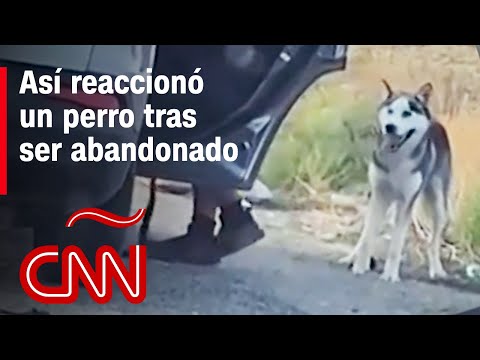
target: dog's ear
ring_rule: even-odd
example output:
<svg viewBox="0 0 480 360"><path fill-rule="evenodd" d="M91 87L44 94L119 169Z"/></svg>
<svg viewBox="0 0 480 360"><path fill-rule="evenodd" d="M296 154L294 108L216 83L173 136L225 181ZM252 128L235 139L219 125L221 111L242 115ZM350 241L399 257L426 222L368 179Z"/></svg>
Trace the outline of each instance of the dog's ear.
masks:
<svg viewBox="0 0 480 360"><path fill-rule="evenodd" d="M382 79L381 81L383 84L385 88L387 93L386 95L386 99L390 99L393 95L393 91L390 85L387 81L388 80Z"/></svg>
<svg viewBox="0 0 480 360"><path fill-rule="evenodd" d="M420 87L415 96L425 104L427 104L430 99L431 95L433 91L433 85L430 83L426 83Z"/></svg>

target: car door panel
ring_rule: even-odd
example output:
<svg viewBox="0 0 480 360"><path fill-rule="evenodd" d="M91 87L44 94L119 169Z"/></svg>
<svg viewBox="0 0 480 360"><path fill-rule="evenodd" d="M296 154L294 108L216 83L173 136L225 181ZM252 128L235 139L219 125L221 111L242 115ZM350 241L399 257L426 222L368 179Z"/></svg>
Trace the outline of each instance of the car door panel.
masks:
<svg viewBox="0 0 480 360"><path fill-rule="evenodd" d="M214 140L215 136L221 136L222 143L233 142L238 146L238 159L234 162L229 162L223 159L217 162L189 162L175 161L144 163L137 163L137 174L148 177L155 177L215 186L224 186L247 189L252 186L271 143L288 112L305 90L317 79L326 73L344 69L346 60L346 45L282 45L280 51L276 48L275 60L261 76L261 80L243 87L248 89L249 94L240 91L241 100L219 112L221 115L214 121L204 123L196 132L166 129L144 129L140 137L140 141L146 141L147 136L155 136L155 144L161 141L170 143L182 141L207 143ZM159 98L150 101L153 107L163 108L167 101ZM216 102L222 101L221 91L217 90L216 99L208 98L209 106L215 106ZM229 92L235 91L236 86L241 87L238 83L232 83ZM173 104L178 105L182 99L178 95ZM187 108L190 104L181 104ZM157 52L157 57L162 55Z"/></svg>

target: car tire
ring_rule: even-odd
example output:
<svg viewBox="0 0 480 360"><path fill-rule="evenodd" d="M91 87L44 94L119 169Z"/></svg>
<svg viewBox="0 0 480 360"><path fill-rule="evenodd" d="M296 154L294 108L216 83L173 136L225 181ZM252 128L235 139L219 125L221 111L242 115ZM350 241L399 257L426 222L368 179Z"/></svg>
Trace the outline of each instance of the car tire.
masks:
<svg viewBox="0 0 480 360"><path fill-rule="evenodd" d="M127 235L131 233L128 228L124 229L113 228L91 220L82 220L77 223L71 228L66 228L65 224L71 214L64 215L54 215L49 223L37 224L34 228L34 241L35 247L49 245L59 245L59 255L64 248L70 245L76 245L83 251L93 268L95 264L95 257L97 249L103 245L111 245L120 255L126 241ZM119 191L109 200L102 205L98 206L100 209L122 216L129 216L131 207L133 190L135 177L132 171L129 171L127 177ZM39 268L38 274L38 278L42 283L61 284L61 272L60 263L46 264Z"/></svg>

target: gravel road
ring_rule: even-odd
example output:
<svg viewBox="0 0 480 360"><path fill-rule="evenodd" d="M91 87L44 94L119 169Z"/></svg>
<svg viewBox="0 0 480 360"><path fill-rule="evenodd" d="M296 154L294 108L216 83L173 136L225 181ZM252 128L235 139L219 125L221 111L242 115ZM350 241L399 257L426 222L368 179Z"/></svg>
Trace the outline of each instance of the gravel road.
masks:
<svg viewBox="0 0 480 360"><path fill-rule="evenodd" d="M406 279L401 284L388 284L378 280L378 274L373 273L359 278L354 277L343 267L325 260L313 251L304 251L301 257L298 252L300 240L291 238L287 229L267 229L267 238L258 244L228 258L216 267L200 267L164 264L150 259L148 266L147 300L139 305L132 305L126 302L117 291L109 305L99 305L92 302L85 293L81 293L77 304L63 306L35 304L26 298L16 281L6 281L15 277L14 270L6 267L0 268L0 308L15 311L24 311L33 307L56 314L298 314L454 314L480 305L480 295L441 286ZM162 194L158 200L151 234L160 240L183 232L188 221L192 201L184 197ZM147 190L139 181L135 190L133 211L146 205Z"/></svg>

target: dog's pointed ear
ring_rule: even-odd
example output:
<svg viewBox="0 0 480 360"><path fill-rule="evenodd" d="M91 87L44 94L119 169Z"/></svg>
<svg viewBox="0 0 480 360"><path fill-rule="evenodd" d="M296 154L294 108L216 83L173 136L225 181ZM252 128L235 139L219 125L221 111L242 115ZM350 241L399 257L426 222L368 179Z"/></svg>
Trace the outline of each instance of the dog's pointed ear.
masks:
<svg viewBox="0 0 480 360"><path fill-rule="evenodd" d="M426 83L420 87L416 94L416 97L424 103L427 104L430 99L431 95L433 91L433 85L430 83Z"/></svg>
<svg viewBox="0 0 480 360"><path fill-rule="evenodd" d="M383 84L385 88L387 93L386 95L386 99L390 99L393 95L393 91L390 85L387 80L383 79L381 81Z"/></svg>

